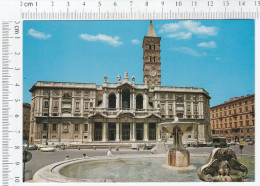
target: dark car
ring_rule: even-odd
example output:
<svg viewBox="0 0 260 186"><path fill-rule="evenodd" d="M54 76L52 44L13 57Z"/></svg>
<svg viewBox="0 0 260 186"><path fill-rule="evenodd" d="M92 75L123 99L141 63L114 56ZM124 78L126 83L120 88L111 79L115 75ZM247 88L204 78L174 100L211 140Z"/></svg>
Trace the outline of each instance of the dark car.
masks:
<svg viewBox="0 0 260 186"><path fill-rule="evenodd" d="M143 150L151 150L153 146L151 146L153 145L148 143L144 145Z"/></svg>
<svg viewBox="0 0 260 186"><path fill-rule="evenodd" d="M38 146L36 145L29 145L28 150L37 150L38 148Z"/></svg>

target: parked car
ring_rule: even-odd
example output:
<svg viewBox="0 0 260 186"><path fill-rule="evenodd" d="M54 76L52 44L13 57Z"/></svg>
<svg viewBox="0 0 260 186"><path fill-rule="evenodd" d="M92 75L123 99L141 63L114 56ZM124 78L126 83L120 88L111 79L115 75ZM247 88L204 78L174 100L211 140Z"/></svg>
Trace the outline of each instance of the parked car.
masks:
<svg viewBox="0 0 260 186"><path fill-rule="evenodd" d="M46 146L41 144L39 145L38 146L38 150L42 149L40 148L45 148Z"/></svg>
<svg viewBox="0 0 260 186"><path fill-rule="evenodd" d="M215 148L220 147L221 148L229 146L228 145L226 142L226 138L224 137L216 137L214 138L213 139L213 144Z"/></svg>
<svg viewBox="0 0 260 186"><path fill-rule="evenodd" d="M38 146L36 145L29 145L28 150L37 150L38 148Z"/></svg>
<svg viewBox="0 0 260 186"><path fill-rule="evenodd" d="M151 145L153 144L147 143L146 143L143 148L143 150L151 150L153 146Z"/></svg>
<svg viewBox="0 0 260 186"><path fill-rule="evenodd" d="M254 143L254 141L250 141L249 140L248 145L253 145Z"/></svg>
<svg viewBox="0 0 260 186"><path fill-rule="evenodd" d="M138 145L136 144L132 144L131 149L138 149Z"/></svg>

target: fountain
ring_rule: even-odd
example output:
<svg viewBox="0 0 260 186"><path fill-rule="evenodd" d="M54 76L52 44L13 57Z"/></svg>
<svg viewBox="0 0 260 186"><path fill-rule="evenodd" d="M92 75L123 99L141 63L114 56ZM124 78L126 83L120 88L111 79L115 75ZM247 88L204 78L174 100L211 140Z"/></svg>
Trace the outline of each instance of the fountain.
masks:
<svg viewBox="0 0 260 186"><path fill-rule="evenodd" d="M196 168L195 167L190 165L190 155L189 151L185 149L182 143L182 139L183 131L182 133L180 126L179 128L179 124L185 124L188 122L179 122L177 117L176 117L174 122L164 123L159 124L160 127L161 125L161 130L173 136L173 149L170 149L167 153L167 159L166 164L163 164L163 167L175 170L183 170L181 171L187 170L185 171L193 170Z"/></svg>
<svg viewBox="0 0 260 186"><path fill-rule="evenodd" d="M247 167L243 164L239 162L233 149L229 148L216 148L212 150L208 163L199 168L197 173L199 177L202 181L213 182L238 182L245 181L247 177L248 171Z"/></svg>

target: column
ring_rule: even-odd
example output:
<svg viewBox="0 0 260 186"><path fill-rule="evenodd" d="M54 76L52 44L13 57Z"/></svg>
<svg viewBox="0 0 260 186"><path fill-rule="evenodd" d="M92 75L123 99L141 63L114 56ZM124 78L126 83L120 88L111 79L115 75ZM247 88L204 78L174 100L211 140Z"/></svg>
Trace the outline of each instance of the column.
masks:
<svg viewBox="0 0 260 186"><path fill-rule="evenodd" d="M39 102L40 106L40 116L42 116L43 112L43 97L41 95L40 100L40 104Z"/></svg>
<svg viewBox="0 0 260 186"><path fill-rule="evenodd" d="M103 122L102 125L102 141L108 141L107 137L108 123L107 122Z"/></svg>
<svg viewBox="0 0 260 186"><path fill-rule="evenodd" d="M61 127L62 129L62 124L60 123L58 123L58 129L57 127L58 133L59 145L61 144L61 136L62 131Z"/></svg>
<svg viewBox="0 0 260 186"><path fill-rule="evenodd" d="M119 132L120 134L120 130L119 127L120 129L120 124L118 123L116 123L116 137L115 141L120 141L120 135Z"/></svg>
<svg viewBox="0 0 260 186"><path fill-rule="evenodd" d="M148 97L147 99L147 95L146 92L143 96L143 106L144 110L147 110L147 105L148 101L147 103Z"/></svg>
<svg viewBox="0 0 260 186"><path fill-rule="evenodd" d="M92 136L93 132L93 123L89 123L89 127L88 136L88 141L91 141L89 142L93 141L93 134Z"/></svg>
<svg viewBox="0 0 260 186"><path fill-rule="evenodd" d="M74 139L74 135L73 137L74 133L74 123L72 123L70 122L69 128L70 138L71 140Z"/></svg>
<svg viewBox="0 0 260 186"><path fill-rule="evenodd" d="M132 141L136 141L136 123L132 123L133 125L133 136Z"/></svg>
<svg viewBox="0 0 260 186"><path fill-rule="evenodd" d="M130 123L130 141L132 141L133 137L133 123Z"/></svg>
<svg viewBox="0 0 260 186"><path fill-rule="evenodd" d="M107 90L105 89L103 93L103 108L107 108Z"/></svg>
<svg viewBox="0 0 260 186"><path fill-rule="evenodd" d="M144 136L143 141L148 141L148 123L144 123Z"/></svg>
<svg viewBox="0 0 260 186"><path fill-rule="evenodd" d="M120 105L119 107L120 100L120 96L118 91L116 94L116 109L119 110Z"/></svg>
<svg viewBox="0 0 260 186"><path fill-rule="evenodd" d="M119 138L121 142L122 140L122 123L120 123L119 127L120 125L119 130L120 128L119 132L120 130L119 134Z"/></svg>
<svg viewBox="0 0 260 186"><path fill-rule="evenodd" d="M81 95L80 108L80 112L82 117L84 112L84 111L83 107L84 108L83 96ZM81 94L82 94L82 93L81 92Z"/></svg>
<svg viewBox="0 0 260 186"><path fill-rule="evenodd" d="M165 113L168 118L169 113L168 110L169 110L168 101L166 101L165 108L166 113Z"/></svg>
<svg viewBox="0 0 260 186"><path fill-rule="evenodd" d="M49 116L53 115L52 114L52 102L53 100L51 96L49 99Z"/></svg>
<svg viewBox="0 0 260 186"><path fill-rule="evenodd" d="M71 116L74 116L75 104L75 100L73 96L72 99L72 112Z"/></svg>
<svg viewBox="0 0 260 186"><path fill-rule="evenodd" d="M187 106L186 101L184 101L184 118L188 117L187 116ZM185 100L185 98L183 99Z"/></svg>
<svg viewBox="0 0 260 186"><path fill-rule="evenodd" d="M36 103L36 109L35 107L36 111L36 115L39 116L40 110L40 97L37 96ZM31 111L32 111L32 110L31 109Z"/></svg>
<svg viewBox="0 0 260 186"><path fill-rule="evenodd" d="M161 136L160 126L159 126L157 122L156 127L156 134L157 138L156 136L157 140L158 141L162 141Z"/></svg>
<svg viewBox="0 0 260 186"><path fill-rule="evenodd" d="M61 108L62 107L61 98L59 98L59 116L61 116L62 115Z"/></svg>
<svg viewBox="0 0 260 186"><path fill-rule="evenodd" d="M191 102L191 110L192 118L194 118L194 111L193 102Z"/></svg>
<svg viewBox="0 0 260 186"><path fill-rule="evenodd" d="M135 92L133 92L132 101L132 105L133 105L132 109L135 110L136 108L136 98L135 100L136 96L135 98Z"/></svg>

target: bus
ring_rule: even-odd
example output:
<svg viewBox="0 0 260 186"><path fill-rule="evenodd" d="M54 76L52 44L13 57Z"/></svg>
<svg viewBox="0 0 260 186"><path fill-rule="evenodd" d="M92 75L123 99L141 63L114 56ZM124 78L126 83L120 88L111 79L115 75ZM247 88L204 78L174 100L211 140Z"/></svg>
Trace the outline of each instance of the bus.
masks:
<svg viewBox="0 0 260 186"><path fill-rule="evenodd" d="M215 148L220 147L220 148L227 147L228 146L226 142L226 137L214 137L213 140L213 145Z"/></svg>

